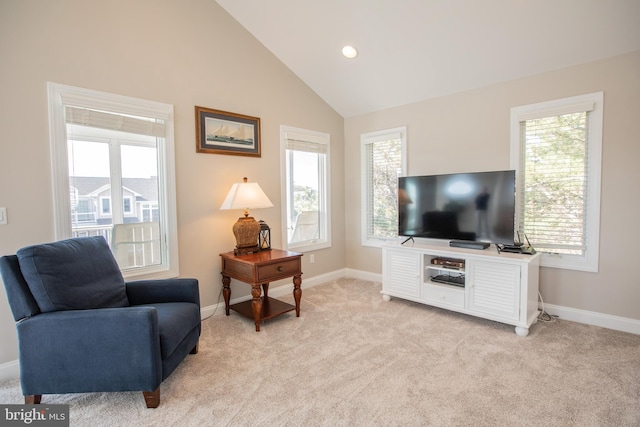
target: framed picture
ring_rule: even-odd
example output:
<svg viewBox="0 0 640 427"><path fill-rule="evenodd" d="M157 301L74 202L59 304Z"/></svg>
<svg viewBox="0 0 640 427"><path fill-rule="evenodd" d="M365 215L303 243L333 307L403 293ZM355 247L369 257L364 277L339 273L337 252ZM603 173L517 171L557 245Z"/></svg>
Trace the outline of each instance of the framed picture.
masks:
<svg viewBox="0 0 640 427"><path fill-rule="evenodd" d="M207 153L261 157L260 130L260 121L259 117L254 117L196 106L195 110L196 120L196 152Z"/></svg>

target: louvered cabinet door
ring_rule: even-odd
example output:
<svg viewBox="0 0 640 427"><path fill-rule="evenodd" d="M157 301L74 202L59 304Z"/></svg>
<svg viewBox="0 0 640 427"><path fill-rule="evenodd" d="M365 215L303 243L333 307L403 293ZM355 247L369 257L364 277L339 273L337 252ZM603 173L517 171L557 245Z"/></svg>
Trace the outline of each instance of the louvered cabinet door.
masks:
<svg viewBox="0 0 640 427"><path fill-rule="evenodd" d="M420 293L421 253L401 249L397 250L384 248L383 253L383 275L382 294L390 296L395 296L414 300L419 299Z"/></svg>
<svg viewBox="0 0 640 427"><path fill-rule="evenodd" d="M521 267L518 265L483 262L474 260L467 268L468 304L466 309L495 320L518 321L520 317L520 309Z"/></svg>

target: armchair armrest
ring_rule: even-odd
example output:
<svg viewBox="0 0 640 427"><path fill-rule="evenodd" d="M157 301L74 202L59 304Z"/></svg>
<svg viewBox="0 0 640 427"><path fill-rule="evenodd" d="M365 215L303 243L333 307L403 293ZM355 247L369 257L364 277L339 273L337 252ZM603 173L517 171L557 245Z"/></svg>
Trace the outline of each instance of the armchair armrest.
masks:
<svg viewBox="0 0 640 427"><path fill-rule="evenodd" d="M188 278L176 278L174 279L150 280L143 280L126 283L126 290L127 296L131 305L149 304L171 302L191 302L200 306L198 279Z"/></svg>
<svg viewBox="0 0 640 427"><path fill-rule="evenodd" d="M20 355L21 377L24 395L35 394L104 391L156 390L162 380L162 364L161 360L157 310L153 307L126 307L83 310L60 311L45 313L25 319L17 324Z"/></svg>

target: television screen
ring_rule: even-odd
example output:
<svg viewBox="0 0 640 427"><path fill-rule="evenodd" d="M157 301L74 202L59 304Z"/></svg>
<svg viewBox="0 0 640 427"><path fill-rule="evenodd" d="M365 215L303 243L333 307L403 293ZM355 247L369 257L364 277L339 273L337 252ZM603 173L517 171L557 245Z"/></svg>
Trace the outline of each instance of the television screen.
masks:
<svg viewBox="0 0 640 427"><path fill-rule="evenodd" d="M515 170L437 175L400 177L398 184L398 211L399 235L404 236L454 240L478 241L505 244L514 244L515 186Z"/></svg>

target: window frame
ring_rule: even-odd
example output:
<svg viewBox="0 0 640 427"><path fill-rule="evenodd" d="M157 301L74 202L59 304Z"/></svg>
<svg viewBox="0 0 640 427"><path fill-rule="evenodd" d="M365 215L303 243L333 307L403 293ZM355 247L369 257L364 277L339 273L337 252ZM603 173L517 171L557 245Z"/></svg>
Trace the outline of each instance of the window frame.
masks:
<svg viewBox="0 0 640 427"><path fill-rule="evenodd" d="M540 266L592 272L598 272L599 268L600 203L601 189L602 139L604 98L603 91L511 108L510 131L510 160L511 168L516 170L516 180L518 188L524 180L522 161L522 136L521 130L522 122L534 119L587 111L586 148L588 154L586 166L588 170L586 188L587 193L585 234L586 248L582 255L561 254L541 252ZM520 224L522 217L523 196L522 191L516 191L516 224Z"/></svg>
<svg viewBox="0 0 640 427"><path fill-rule="evenodd" d="M282 240L284 249L300 252L308 252L331 247L331 183L330 176L331 152L330 134L322 132L281 125L280 130L281 154L281 192L283 213L282 218ZM289 160L287 144L288 135L295 135L296 139L315 144L322 144L326 147L325 160L320 172L319 207L319 226L320 234L318 239L290 244L288 240L288 208L290 203L288 188L290 184L287 175Z"/></svg>
<svg viewBox="0 0 640 427"><path fill-rule="evenodd" d="M361 144L360 150L361 162L361 246L381 247L387 242L397 240L398 236L394 237L376 237L369 234L370 225L372 221L372 214L369 210L371 195L369 191L371 187L368 178L371 165L367 162L367 145L379 142L386 141L400 134L401 146L401 171L398 176L406 176L407 170L407 158L406 154L407 140L407 130L406 126L387 129L361 134L360 138Z"/></svg>
<svg viewBox="0 0 640 427"><path fill-rule="evenodd" d="M127 269L122 271L125 279L156 279L177 277L179 273L175 178L173 106L168 104L70 86L51 82L47 83L53 204L55 241L72 237L71 210L69 198L69 186L65 108L68 105L101 110L119 114L154 118L164 120L165 136L158 139L157 147L158 165L158 194L164 247L166 252L162 257L162 264Z"/></svg>

